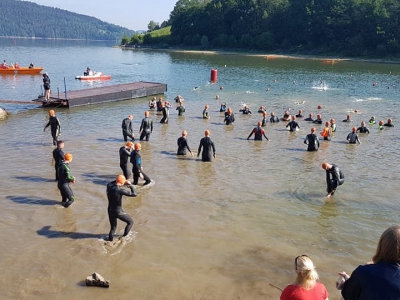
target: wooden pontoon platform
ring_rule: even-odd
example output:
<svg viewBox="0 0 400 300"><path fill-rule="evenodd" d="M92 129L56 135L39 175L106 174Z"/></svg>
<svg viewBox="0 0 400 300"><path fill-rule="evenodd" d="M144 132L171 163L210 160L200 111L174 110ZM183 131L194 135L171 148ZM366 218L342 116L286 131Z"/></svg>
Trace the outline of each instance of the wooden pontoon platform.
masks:
<svg viewBox="0 0 400 300"><path fill-rule="evenodd" d="M107 102L111 102L144 97L156 95L165 93L167 90L167 85L162 83L142 82L141 81L132 83L113 85L74 91L60 92L60 95L51 93L49 101L44 101L43 97L33 100L35 102L39 102L46 107L52 106L51 107L57 106L62 107L71 107L87 105L92 105Z"/></svg>

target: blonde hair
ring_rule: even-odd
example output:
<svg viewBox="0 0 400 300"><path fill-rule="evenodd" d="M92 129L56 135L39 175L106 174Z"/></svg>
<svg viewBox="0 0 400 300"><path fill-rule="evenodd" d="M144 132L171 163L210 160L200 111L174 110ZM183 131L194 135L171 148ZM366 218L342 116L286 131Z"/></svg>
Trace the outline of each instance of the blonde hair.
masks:
<svg viewBox="0 0 400 300"><path fill-rule="evenodd" d="M297 277L296 278L295 284L303 287L307 290L311 289L315 286L316 282L319 278L317 271L315 270L315 266L311 259L308 257L304 255L300 256L298 256L295 260L295 269Z"/></svg>

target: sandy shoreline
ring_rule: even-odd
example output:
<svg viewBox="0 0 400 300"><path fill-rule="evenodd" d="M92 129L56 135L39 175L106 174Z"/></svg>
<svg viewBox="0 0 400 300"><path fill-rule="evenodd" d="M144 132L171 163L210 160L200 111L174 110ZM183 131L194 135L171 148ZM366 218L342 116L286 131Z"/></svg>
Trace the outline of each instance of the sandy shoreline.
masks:
<svg viewBox="0 0 400 300"><path fill-rule="evenodd" d="M392 60L387 58L381 59L376 59L352 58L346 57L348 58L330 56L326 56L299 54L286 54L264 53L238 52L233 51L205 50L194 50L162 48L133 47L125 46L115 46L122 49L148 51L172 52L177 53L202 54L207 55L233 55L255 57L264 57L269 60L280 59L297 59L318 60L322 61L328 64L334 64L341 61L358 62L372 63L387 64L400 64L400 60Z"/></svg>

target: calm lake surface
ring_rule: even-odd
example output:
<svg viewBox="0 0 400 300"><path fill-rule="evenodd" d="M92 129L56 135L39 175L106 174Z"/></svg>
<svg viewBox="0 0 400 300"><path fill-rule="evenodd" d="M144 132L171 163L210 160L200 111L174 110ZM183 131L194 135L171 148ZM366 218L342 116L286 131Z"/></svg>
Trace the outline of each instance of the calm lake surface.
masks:
<svg viewBox="0 0 400 300"><path fill-rule="evenodd" d="M124 199L124 209L136 222L127 240L110 245L104 241L110 231L107 211L106 184L120 174L118 150L123 144L120 125L123 118L133 114L136 136L149 98L67 109L55 109L62 124L62 137L65 141L65 151L75 155L70 169L78 181L72 186L77 200L68 210L60 206L60 195L55 183L50 131L43 132L49 110L26 104L0 104L13 113L5 120L0 120L1 151L0 194L0 219L2 247L0 284L2 288L1 299L279 299L280 289L294 281L293 260L297 255L308 254L315 263L322 282L326 285L332 299L341 299L335 287L337 272L345 270L349 273L357 266L371 260L380 234L388 227L399 222L399 163L400 65L347 62L324 64L319 60L291 59L269 59L262 57L122 50L101 42L26 40L0 39L1 60L27 65L31 62L44 67L51 79L52 92L64 92L64 79L68 90L138 81L167 82L169 91L163 96L173 104L168 125L159 124L161 116L151 111L155 127L150 141L142 143L143 170L156 182L152 187L137 187L138 197ZM322 113L323 121L336 118L337 130L332 141L322 141L320 151L309 154L303 141L313 125L299 119L300 131L289 133L282 122L265 126L270 141L257 142L245 140L261 116L256 112L261 104L280 117L287 108L296 113L301 108L305 115ZM41 94L42 76L0 75L0 99L31 100ZM217 158L211 163L202 163L198 158L176 158L176 141L182 130L187 130L189 145L196 151L205 129L209 129L217 151ZM320 168L323 161L339 164L347 179L330 200L326 198L325 172ZM361 145L347 145L346 138L352 127L369 120L372 115L379 121L393 118L395 127L378 131L377 125L369 125L370 135L360 134ZM88 67L112 76L111 82L78 82L74 78ZM84 279L95 271L111 281L110 289L84 287ZM235 112L236 122L231 126L225 126L219 110L220 102L226 102ZM178 118L173 99L179 94L185 98L186 115ZM218 68L219 84L208 84L211 68ZM249 104L254 114L245 116L238 112L241 102ZM210 106L210 120L200 118L205 104ZM341 123L350 112L352 123ZM120 222L117 231L121 234L125 224ZM324 125L315 125L319 134Z"/></svg>

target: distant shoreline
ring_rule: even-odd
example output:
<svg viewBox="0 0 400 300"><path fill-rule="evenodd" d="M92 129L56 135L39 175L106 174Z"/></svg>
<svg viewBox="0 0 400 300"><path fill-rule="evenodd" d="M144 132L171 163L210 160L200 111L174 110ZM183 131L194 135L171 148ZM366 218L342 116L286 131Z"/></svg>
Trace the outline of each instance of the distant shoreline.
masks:
<svg viewBox="0 0 400 300"><path fill-rule="evenodd" d="M126 46L121 46L115 46L122 49L145 51L156 51L165 52L186 53L193 54L216 55L236 55L241 56L260 57L264 57L271 60L278 59L300 59L315 60L319 60L327 64L334 64L341 61L356 62L372 63L383 64L400 64L400 59L396 60L392 60L388 58L379 59L375 58L363 58L337 57L325 55L290 54L260 53L262 52L253 53L250 51L235 51L213 50L189 50L185 49L165 48L138 47Z"/></svg>

